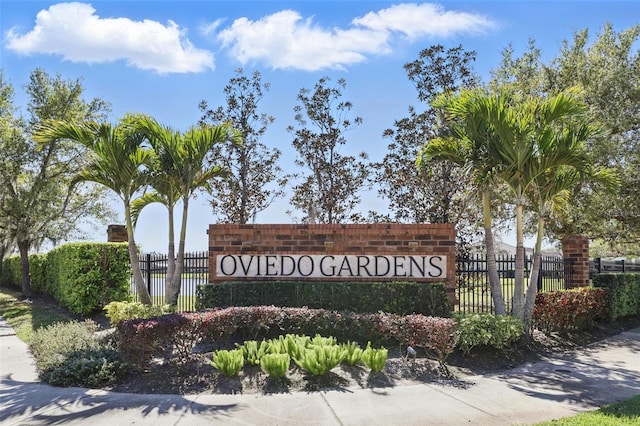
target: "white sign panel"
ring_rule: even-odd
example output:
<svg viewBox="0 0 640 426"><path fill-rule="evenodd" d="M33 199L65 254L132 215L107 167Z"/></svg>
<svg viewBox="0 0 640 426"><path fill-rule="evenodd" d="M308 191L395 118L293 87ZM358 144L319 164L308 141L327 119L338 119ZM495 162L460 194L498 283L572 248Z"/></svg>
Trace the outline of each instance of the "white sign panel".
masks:
<svg viewBox="0 0 640 426"><path fill-rule="evenodd" d="M216 255L216 277L248 277L303 278L307 277L320 278L351 278L355 277L364 278L446 278L446 256L396 255L381 255L377 256L355 255L229 255Z"/></svg>

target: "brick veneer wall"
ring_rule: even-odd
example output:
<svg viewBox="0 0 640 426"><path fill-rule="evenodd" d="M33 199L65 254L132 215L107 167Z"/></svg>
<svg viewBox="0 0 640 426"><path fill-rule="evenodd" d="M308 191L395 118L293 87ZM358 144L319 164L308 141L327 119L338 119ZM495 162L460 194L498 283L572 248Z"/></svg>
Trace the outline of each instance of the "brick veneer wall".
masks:
<svg viewBox="0 0 640 426"><path fill-rule="evenodd" d="M571 288L581 287L590 285L589 268L589 240L586 236L576 235L567 236L561 240L562 245L563 257L566 259L573 259L573 279L568 283L568 287Z"/></svg>
<svg viewBox="0 0 640 426"><path fill-rule="evenodd" d="M107 242L128 242L128 237L126 227L122 225L113 224L108 226L107 233L108 237Z"/></svg>
<svg viewBox="0 0 640 426"><path fill-rule="evenodd" d="M292 254L300 254L371 255L437 255L446 256L446 278L447 292L451 302L455 304L455 250L455 229L453 224L307 224L303 225L275 224L242 225L238 224L215 224L209 226L208 232L209 242L209 282L213 283L223 281L237 280L237 278L216 277L216 256L223 254L275 254L279 255ZM379 277L375 278L363 277L357 279L363 281L384 281ZM441 278L424 281L443 282ZM278 276L279 280L286 279Z"/></svg>

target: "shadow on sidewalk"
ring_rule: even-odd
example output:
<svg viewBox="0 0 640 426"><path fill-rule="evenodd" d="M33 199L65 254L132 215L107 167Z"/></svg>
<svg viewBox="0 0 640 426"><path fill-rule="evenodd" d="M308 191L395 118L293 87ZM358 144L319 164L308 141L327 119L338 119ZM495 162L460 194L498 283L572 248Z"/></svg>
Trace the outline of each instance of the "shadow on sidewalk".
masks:
<svg viewBox="0 0 640 426"><path fill-rule="evenodd" d="M61 424L98 415L108 415L108 411L124 411L131 410L141 417L170 415L178 417L182 414L194 414L211 416L215 420L222 421L241 408L241 404L202 404L179 395L145 395L116 393L80 388L59 388L39 383L14 381L9 374L0 378L0 421L16 420L26 415L30 421L49 425Z"/></svg>
<svg viewBox="0 0 640 426"><path fill-rule="evenodd" d="M580 352L575 352L543 362L518 368L508 373L494 376L506 382L513 389L533 397L547 400L567 402L586 407L601 406L640 394L640 373L639 366L640 341L615 338L586 347Z"/></svg>

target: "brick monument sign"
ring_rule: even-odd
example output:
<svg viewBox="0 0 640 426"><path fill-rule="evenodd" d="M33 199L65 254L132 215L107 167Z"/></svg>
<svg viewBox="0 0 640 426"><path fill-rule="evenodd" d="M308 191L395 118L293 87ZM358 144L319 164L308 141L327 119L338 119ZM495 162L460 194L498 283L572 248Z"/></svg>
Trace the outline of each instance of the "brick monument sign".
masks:
<svg viewBox="0 0 640 426"><path fill-rule="evenodd" d="M354 281L413 281L445 283L449 300L455 304L455 229L453 224L307 224L301 225L267 224L248 225L234 224L215 224L209 226L209 283L227 281L254 280L304 280L327 281L331 280Z"/></svg>

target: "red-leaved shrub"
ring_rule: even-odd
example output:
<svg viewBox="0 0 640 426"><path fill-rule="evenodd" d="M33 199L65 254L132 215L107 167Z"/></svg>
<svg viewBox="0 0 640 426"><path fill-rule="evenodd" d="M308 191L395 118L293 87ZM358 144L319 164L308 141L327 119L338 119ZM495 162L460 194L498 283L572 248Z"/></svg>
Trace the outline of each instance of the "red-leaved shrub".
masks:
<svg viewBox="0 0 640 426"><path fill-rule="evenodd" d="M608 289L585 287L571 290L544 292L537 294L533 314L533 323L534 327L546 333L557 331L563 332L573 330L583 330L593 328L595 321L606 318Z"/></svg>
<svg viewBox="0 0 640 426"><path fill-rule="evenodd" d="M120 349L131 363L143 366L153 357L160 357L169 362L183 362L189 359L196 344L201 342L223 344L240 341L274 337L286 333L313 335L318 334L335 337L340 341L353 341L370 342L375 345L401 343L425 349L442 364L453 350L457 342L456 323L454 319L413 315L404 316L393 314L378 313L364 314L303 308L279 308L271 306L234 307L190 313L172 314L154 318L129 320L120 322L117 327Z"/></svg>

